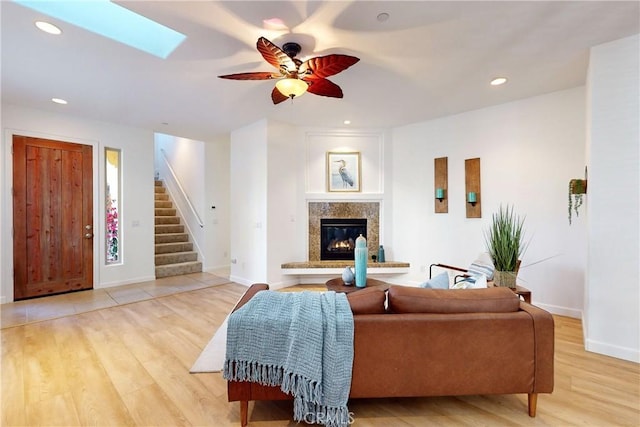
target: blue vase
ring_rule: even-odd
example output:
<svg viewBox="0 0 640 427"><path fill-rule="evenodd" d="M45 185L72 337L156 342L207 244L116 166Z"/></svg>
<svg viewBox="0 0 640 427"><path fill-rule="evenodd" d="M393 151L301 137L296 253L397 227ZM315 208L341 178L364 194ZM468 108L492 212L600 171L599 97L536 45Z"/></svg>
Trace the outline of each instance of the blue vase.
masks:
<svg viewBox="0 0 640 427"><path fill-rule="evenodd" d="M351 267L347 266L343 271L342 275L342 279L345 286L352 286L355 278L354 273L351 268Z"/></svg>
<svg viewBox="0 0 640 427"><path fill-rule="evenodd" d="M368 255L367 244L366 239L361 235L356 239L355 256L355 281L356 287L366 287L366 275Z"/></svg>
<svg viewBox="0 0 640 427"><path fill-rule="evenodd" d="M378 255L378 262L383 263L385 262L385 251L383 245L381 245L379 246Z"/></svg>

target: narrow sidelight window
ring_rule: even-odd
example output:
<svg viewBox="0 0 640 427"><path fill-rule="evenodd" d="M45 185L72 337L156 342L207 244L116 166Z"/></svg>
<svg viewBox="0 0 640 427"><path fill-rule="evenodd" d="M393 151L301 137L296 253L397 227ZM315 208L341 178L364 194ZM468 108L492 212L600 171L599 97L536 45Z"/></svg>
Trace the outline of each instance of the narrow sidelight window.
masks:
<svg viewBox="0 0 640 427"><path fill-rule="evenodd" d="M106 187L106 202L105 206L106 230L105 236L106 240L106 264L115 264L121 262L121 234L120 225L121 203L120 199L121 189L121 153L119 149L105 148L105 155Z"/></svg>

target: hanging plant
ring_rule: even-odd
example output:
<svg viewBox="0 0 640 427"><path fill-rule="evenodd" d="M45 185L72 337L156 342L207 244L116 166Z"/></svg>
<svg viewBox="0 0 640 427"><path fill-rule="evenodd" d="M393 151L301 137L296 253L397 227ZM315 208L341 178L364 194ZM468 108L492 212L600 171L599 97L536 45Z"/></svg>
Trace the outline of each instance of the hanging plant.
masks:
<svg viewBox="0 0 640 427"><path fill-rule="evenodd" d="M569 181L568 202L568 215L569 223L572 224L572 212L575 212L575 216L578 217L579 215L579 209L583 204L583 198L587 191L587 179L573 179Z"/></svg>

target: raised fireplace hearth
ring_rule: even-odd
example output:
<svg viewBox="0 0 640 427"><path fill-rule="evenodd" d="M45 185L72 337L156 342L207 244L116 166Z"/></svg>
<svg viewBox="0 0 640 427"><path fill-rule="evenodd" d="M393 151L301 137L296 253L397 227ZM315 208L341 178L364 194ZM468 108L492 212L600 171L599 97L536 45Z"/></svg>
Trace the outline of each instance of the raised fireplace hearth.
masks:
<svg viewBox="0 0 640 427"><path fill-rule="evenodd" d="M361 235L366 238L367 236L367 218L323 218L320 222L320 260L354 260L355 248L355 240Z"/></svg>

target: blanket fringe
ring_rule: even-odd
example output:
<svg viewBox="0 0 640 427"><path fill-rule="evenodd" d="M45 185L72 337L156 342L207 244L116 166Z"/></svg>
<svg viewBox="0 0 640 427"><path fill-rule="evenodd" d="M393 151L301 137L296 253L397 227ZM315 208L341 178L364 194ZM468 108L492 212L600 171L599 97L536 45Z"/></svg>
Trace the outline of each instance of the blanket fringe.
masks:
<svg viewBox="0 0 640 427"><path fill-rule="evenodd" d="M248 361L226 360L224 364L223 373L223 378L228 380L244 382L253 382L268 386L279 386L283 381L283 368L273 365L265 365L255 361Z"/></svg>
<svg viewBox="0 0 640 427"><path fill-rule="evenodd" d="M305 400L320 404L322 397L322 387L320 383L290 372L285 372L283 367L272 365L267 365L254 361L226 360L224 365L223 374L224 379L235 381L245 381L257 383L268 386L280 386L281 390L286 393L295 396L299 396Z"/></svg>
<svg viewBox="0 0 640 427"><path fill-rule="evenodd" d="M322 386L316 381L312 381L302 376L289 372L284 372L284 368L273 365L265 365L255 361L225 360L223 372L223 378L227 380L252 382L267 386L280 386L281 391L294 396L294 420L323 424L328 427L345 427L349 425L349 412L347 406L341 407L329 407L322 404Z"/></svg>

